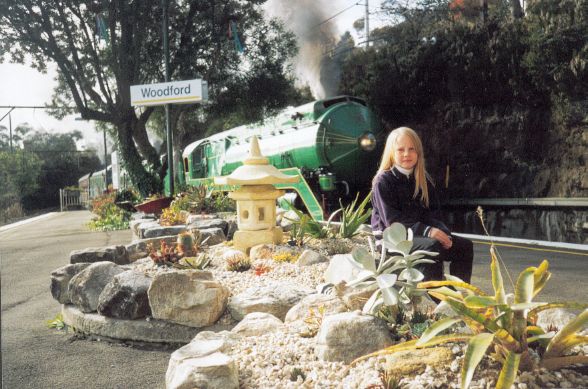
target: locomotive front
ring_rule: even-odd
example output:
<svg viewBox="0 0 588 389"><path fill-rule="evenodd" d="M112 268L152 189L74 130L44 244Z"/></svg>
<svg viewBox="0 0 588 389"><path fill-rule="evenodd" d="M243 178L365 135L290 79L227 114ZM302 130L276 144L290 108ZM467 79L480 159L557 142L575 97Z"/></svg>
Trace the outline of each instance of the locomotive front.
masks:
<svg viewBox="0 0 588 389"><path fill-rule="evenodd" d="M323 105L324 111L318 120L320 124L317 134L317 150L324 160L323 174L319 173L318 179L321 191L325 192L338 190L354 197L357 191L366 193L369 189L371 181L377 170L380 154L380 148L377 140L382 130L379 122L363 100L348 96L340 97L316 102ZM314 109L320 111L320 106Z"/></svg>

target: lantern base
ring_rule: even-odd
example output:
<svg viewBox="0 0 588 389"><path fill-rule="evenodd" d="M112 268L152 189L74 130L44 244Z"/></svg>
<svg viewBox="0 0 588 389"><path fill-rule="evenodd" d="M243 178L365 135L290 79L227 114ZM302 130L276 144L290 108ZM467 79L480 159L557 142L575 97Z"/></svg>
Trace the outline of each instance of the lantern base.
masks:
<svg viewBox="0 0 588 389"><path fill-rule="evenodd" d="M283 240L283 232L281 227L274 227L268 230L248 231L242 231L240 230L235 232L233 238L233 247L248 254L249 254L250 248L260 244L281 244Z"/></svg>

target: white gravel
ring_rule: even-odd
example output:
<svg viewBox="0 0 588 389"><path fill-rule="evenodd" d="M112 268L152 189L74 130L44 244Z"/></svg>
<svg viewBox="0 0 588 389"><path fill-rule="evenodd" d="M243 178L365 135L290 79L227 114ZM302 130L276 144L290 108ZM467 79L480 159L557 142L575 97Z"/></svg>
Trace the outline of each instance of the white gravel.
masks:
<svg viewBox="0 0 588 389"><path fill-rule="evenodd" d="M260 336L243 338L230 353L238 363L240 388L322 388L382 388L378 370L384 368L385 358L371 358L358 364L352 368L340 362L327 362L318 360L314 353L315 339L300 337L295 326L288 326L284 331L265 334ZM327 267L326 263L300 267L290 263L279 263L272 260L257 260L249 271L239 273L226 270L218 255L214 255L211 266L205 269L212 272L215 279L224 285L235 295L250 287L264 285L277 280L282 281L287 280L301 286L315 289L318 284L324 282L323 275ZM456 358L450 365L438 370L428 367L421 375L401 377L400 387L409 389L448 388L459 388L460 369L466 345L457 344L451 347ZM564 388L588 388L588 375L583 375L577 370L567 369L551 372L542 369L537 371L520 373L512 388L519 389ZM500 365L486 356L479 365L470 388L475 389L485 389L494 387L499 373ZM176 271L170 268L158 267L147 258L136 262L135 268L149 274L164 271ZM253 267L260 263L271 267L271 271L262 275L256 275ZM236 324L227 311L219 321L223 324ZM300 369L305 377L298 376L297 380L291 381L293 369ZM588 355L588 345L573 351Z"/></svg>

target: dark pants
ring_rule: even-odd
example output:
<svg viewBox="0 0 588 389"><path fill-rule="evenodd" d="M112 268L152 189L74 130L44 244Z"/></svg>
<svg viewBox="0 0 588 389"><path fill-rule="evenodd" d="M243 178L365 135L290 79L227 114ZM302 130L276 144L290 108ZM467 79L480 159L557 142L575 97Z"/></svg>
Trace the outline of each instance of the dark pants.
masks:
<svg viewBox="0 0 588 389"><path fill-rule="evenodd" d="M443 280L443 262L446 261L450 262L450 274L459 278L469 283L471 280L473 261L473 245L470 240L456 236L452 236L453 244L451 248L447 250L443 248L439 241L431 238L421 237L414 237L413 242L413 251L422 250L436 252L440 255L429 258L436 261L434 264L421 264L416 267L425 275L424 281L431 280Z"/></svg>

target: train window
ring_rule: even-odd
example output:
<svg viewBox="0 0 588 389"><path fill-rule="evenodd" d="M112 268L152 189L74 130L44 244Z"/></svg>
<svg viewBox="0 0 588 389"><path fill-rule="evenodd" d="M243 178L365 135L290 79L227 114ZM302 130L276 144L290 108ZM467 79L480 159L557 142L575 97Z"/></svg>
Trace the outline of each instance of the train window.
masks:
<svg viewBox="0 0 588 389"><path fill-rule="evenodd" d="M189 167L188 158L184 158L184 170L186 173L189 172Z"/></svg>

